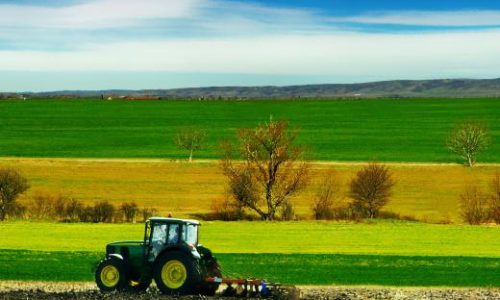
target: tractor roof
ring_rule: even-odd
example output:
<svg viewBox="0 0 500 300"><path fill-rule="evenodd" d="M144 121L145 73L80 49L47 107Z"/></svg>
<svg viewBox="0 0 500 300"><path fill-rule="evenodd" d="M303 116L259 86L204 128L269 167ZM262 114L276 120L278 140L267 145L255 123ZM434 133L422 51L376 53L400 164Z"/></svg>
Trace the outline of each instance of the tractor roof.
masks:
<svg viewBox="0 0 500 300"><path fill-rule="evenodd" d="M201 224L196 220L186 219L170 218L166 217L152 217L147 220L155 222L173 223L192 224L197 225Z"/></svg>

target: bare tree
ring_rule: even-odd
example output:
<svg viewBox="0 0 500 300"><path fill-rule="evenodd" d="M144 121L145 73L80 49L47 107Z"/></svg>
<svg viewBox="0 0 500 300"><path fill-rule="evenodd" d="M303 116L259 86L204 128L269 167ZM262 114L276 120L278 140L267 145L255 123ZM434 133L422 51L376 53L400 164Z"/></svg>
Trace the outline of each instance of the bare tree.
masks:
<svg viewBox="0 0 500 300"><path fill-rule="evenodd" d="M471 167L475 164L478 153L487 148L488 144L488 132L483 124L475 122L468 122L461 124L453 130L448 138L447 143L448 149L464 158L467 166Z"/></svg>
<svg viewBox="0 0 500 300"><path fill-rule="evenodd" d="M15 202L20 194L24 193L29 187L28 180L18 172L12 169L0 169L0 221L4 221L9 209L14 208L16 204Z"/></svg>
<svg viewBox="0 0 500 300"><path fill-rule="evenodd" d="M206 132L203 130L191 127L186 127L188 128L183 128L179 131L175 137L175 142L179 149L183 149L189 151L189 162L192 162L194 152L199 150L202 148L204 141L206 137Z"/></svg>
<svg viewBox="0 0 500 300"><path fill-rule="evenodd" d="M468 185L460 196L461 215L464 221L472 225L482 224L481 223L487 220L488 216L487 205L487 196L479 189L477 185Z"/></svg>
<svg viewBox="0 0 500 300"><path fill-rule="evenodd" d="M497 171L491 183L491 192L489 202L489 213L491 218L495 223L500 224L500 171Z"/></svg>
<svg viewBox="0 0 500 300"><path fill-rule="evenodd" d="M240 145L236 152L230 143L226 143L222 146L225 152L220 166L228 179L228 190L235 200L255 212L264 220L275 220L278 209L286 204L290 205L289 199L303 188L307 183L309 164L303 160L303 151L300 147L293 145L298 134L296 130L289 130L287 123L283 121L275 121L271 120L267 123L261 124L253 129L242 129L238 131ZM234 152L238 153L244 162L236 162Z"/></svg>
<svg viewBox="0 0 500 300"><path fill-rule="evenodd" d="M354 207L360 211L361 213L370 218L375 218L382 207L386 205L389 202L394 184L391 173L387 166L375 163L372 163L357 172L356 177L351 180L350 187L350 195L354 202L353 203Z"/></svg>
<svg viewBox="0 0 500 300"><path fill-rule="evenodd" d="M336 174L334 170L329 170L321 181L316 194L315 200L312 207L313 215L314 219L319 220L329 220L334 219L334 211L335 205L334 201L337 199L340 199L340 186L338 182Z"/></svg>

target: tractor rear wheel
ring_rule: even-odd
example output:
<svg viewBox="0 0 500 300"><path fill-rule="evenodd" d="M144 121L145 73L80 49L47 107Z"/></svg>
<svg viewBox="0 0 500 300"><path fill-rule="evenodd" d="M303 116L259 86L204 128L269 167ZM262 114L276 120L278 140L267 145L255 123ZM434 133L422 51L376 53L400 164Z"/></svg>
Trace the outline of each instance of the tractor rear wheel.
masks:
<svg viewBox="0 0 500 300"><path fill-rule="evenodd" d="M111 257L104 260L98 265L95 275L95 280L99 289L103 292L111 292L116 290L120 290L124 289L127 283L127 277L125 265L123 261L115 257Z"/></svg>
<svg viewBox="0 0 500 300"><path fill-rule="evenodd" d="M159 257L155 263L153 272L155 281L157 286L162 293L169 295L189 295L198 293L198 289L201 284L201 273L199 265L196 260L181 252L176 251L174 252L168 252Z"/></svg>

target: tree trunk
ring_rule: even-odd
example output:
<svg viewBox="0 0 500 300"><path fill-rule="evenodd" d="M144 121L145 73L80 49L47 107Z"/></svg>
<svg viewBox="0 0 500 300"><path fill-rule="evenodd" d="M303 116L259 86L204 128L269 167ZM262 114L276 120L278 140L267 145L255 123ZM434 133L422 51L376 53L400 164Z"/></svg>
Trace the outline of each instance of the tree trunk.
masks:
<svg viewBox="0 0 500 300"><path fill-rule="evenodd" d="M275 220L276 211L277 207L273 204L272 193L272 187L268 185L268 186L266 189L266 199L268 211L267 214L267 220L273 221L274 220Z"/></svg>
<svg viewBox="0 0 500 300"><path fill-rule="evenodd" d="M191 148L189 158L188 160L190 164L192 161L193 154L193 150Z"/></svg>
<svg viewBox="0 0 500 300"><path fill-rule="evenodd" d="M375 210L370 204L369 210L368 208L369 218L371 219L375 218Z"/></svg>
<svg viewBox="0 0 500 300"><path fill-rule="evenodd" d="M473 155L467 155L468 162L468 166L471 167L474 165L474 160L472 156Z"/></svg>
<svg viewBox="0 0 500 300"><path fill-rule="evenodd" d="M5 217L5 209L3 205L2 206L1 208L0 206L0 221L4 221Z"/></svg>

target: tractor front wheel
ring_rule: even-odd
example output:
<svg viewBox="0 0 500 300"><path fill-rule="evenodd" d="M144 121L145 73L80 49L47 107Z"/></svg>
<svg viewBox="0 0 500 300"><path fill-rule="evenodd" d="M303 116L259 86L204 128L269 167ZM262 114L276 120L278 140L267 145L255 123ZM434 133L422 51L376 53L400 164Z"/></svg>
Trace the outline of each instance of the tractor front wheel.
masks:
<svg viewBox="0 0 500 300"><path fill-rule="evenodd" d="M121 260L117 258L112 257L104 260L98 265L95 275L95 280L99 289L103 292L111 292L116 290L120 290L124 289L127 283L126 273L126 269L124 264Z"/></svg>
<svg viewBox="0 0 500 300"><path fill-rule="evenodd" d="M198 293L198 289L201 283L201 273L199 265L196 260L181 252L168 252L158 258L154 266L154 279L159 290L163 293L169 295L189 295Z"/></svg>

